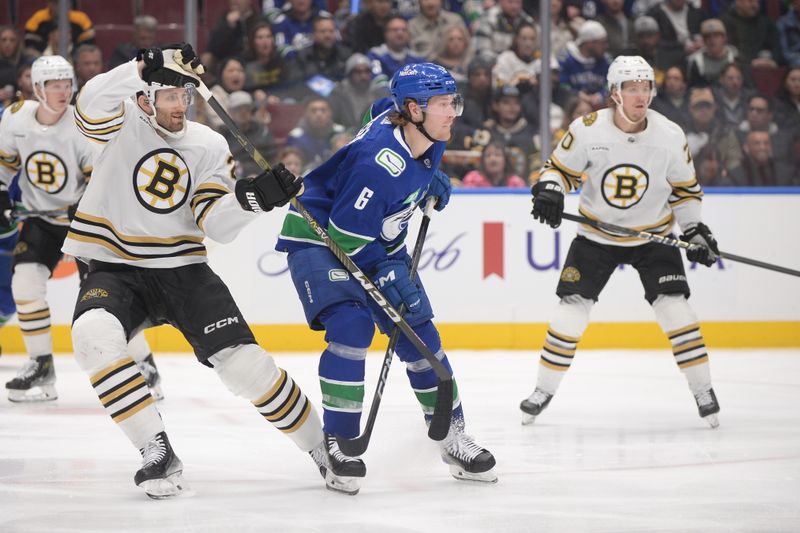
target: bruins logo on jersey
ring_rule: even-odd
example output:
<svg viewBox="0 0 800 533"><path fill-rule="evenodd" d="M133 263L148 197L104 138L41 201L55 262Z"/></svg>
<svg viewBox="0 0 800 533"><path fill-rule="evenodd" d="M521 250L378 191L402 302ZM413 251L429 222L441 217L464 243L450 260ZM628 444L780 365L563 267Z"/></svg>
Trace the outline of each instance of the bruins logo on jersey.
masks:
<svg viewBox="0 0 800 533"><path fill-rule="evenodd" d="M581 277L581 272L576 268L571 266L565 268L562 272L560 279L565 282L576 282L580 281Z"/></svg>
<svg viewBox="0 0 800 533"><path fill-rule="evenodd" d="M610 168L602 177L601 189L604 200L613 207L620 209L628 209L641 201L649 186L649 175L645 170L636 165L624 163Z"/></svg>
<svg viewBox="0 0 800 533"><path fill-rule="evenodd" d="M82 295L79 302L83 302L95 298L106 298L110 295L107 291L101 288L92 288Z"/></svg>
<svg viewBox="0 0 800 533"><path fill-rule="evenodd" d="M66 185L68 178L67 168L63 160L57 155L51 152L43 151L37 151L30 154L25 163L26 174L29 181L32 185L50 194L55 194L61 191Z"/></svg>
<svg viewBox="0 0 800 533"><path fill-rule="evenodd" d="M596 112L592 112L588 114L587 114L582 117L583 124L588 127L590 126L596 121L597 117L597 113Z"/></svg>
<svg viewBox="0 0 800 533"><path fill-rule="evenodd" d="M15 113L19 111L20 110L24 103L24 99L22 99L12 104L9 109L11 113Z"/></svg>
<svg viewBox="0 0 800 533"><path fill-rule="evenodd" d="M151 152L144 156L136 165L133 172L133 185L136 196L142 206L151 211L161 214L167 214L179 208L186 202L191 185L191 179L189 169L185 162L175 150L163 148Z"/></svg>

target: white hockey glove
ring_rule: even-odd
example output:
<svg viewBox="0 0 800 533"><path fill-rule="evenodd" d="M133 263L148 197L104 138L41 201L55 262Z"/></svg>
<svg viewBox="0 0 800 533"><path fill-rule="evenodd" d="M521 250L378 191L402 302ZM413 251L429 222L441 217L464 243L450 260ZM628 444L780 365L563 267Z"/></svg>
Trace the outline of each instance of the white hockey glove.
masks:
<svg viewBox="0 0 800 533"><path fill-rule="evenodd" d="M173 57L176 63L180 65L186 71L198 77L205 73L205 69L197 55L190 44L186 43L181 43L178 49L174 52Z"/></svg>

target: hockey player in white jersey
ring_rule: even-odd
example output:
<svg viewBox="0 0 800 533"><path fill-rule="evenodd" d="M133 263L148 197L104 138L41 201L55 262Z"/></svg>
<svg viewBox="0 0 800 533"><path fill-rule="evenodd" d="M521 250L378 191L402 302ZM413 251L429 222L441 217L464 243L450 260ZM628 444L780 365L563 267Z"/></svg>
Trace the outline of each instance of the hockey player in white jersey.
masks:
<svg viewBox="0 0 800 533"><path fill-rule="evenodd" d="M73 106L69 105L75 85L73 67L62 56L42 56L35 61L30 72L37 101L21 101L8 108L0 125L0 180L7 187L18 172L17 184L21 194L21 207L32 214L27 216L15 250L12 289L17 307L19 321L29 360L16 377L6 384L10 401L17 402L47 401L57 399L50 327L50 313L46 298L46 283L62 256L61 248L69 226L68 209L79 200L91 175L93 150L78 129L73 118ZM141 336L131 341L130 351L137 363L147 372L148 384L160 397L160 379L146 340ZM10 208L6 190L2 192L1 206ZM36 215L45 212L54 216Z"/></svg>
<svg viewBox="0 0 800 533"><path fill-rule="evenodd" d="M663 235L669 235L677 221L683 232L681 239L698 245L687 250L687 259L711 266L717 260L717 244L709 228L701 222L701 191L684 133L677 125L648 107L655 93L653 69L640 56L618 56L610 66L607 78L611 97L610 107L575 120L544 166L540 179L533 187L533 217L555 228L561 223L565 192L581 188L579 212L587 218ZM600 231L588 225L581 225L568 253L556 292L560 299L555 315L549 325L541 355L536 387L532 395L521 403L524 423L531 423L550 402L573 359L577 345L589 322L590 310L613 272L621 264L630 264L636 269L659 324L670 340L676 363L687 380L701 416L713 427L717 427L719 406L711 382L708 358L697 317L687 302L690 293L679 249Z"/></svg>
<svg viewBox="0 0 800 533"><path fill-rule="evenodd" d="M182 477L183 466L173 450L158 411L138 369L125 354L125 341L142 328L168 323L180 330L193 348L199 361L213 369L230 391L251 401L258 412L304 451L309 452L332 490L343 488L326 467L321 424L317 412L292 378L260 347L224 283L208 267L204 237L228 243L259 213L285 204L302 189L302 182L279 164L271 171L235 182L233 161L224 138L205 126L185 119L202 67L189 44L179 48L147 49L135 59L87 82L76 100L75 119L83 134L103 149L95 161L94 179L79 204L64 246L64 251L89 262L89 274L82 285L74 315L72 334L77 362L86 373L107 412L142 455L142 466L133 479L153 499L178 495L186 486Z"/></svg>

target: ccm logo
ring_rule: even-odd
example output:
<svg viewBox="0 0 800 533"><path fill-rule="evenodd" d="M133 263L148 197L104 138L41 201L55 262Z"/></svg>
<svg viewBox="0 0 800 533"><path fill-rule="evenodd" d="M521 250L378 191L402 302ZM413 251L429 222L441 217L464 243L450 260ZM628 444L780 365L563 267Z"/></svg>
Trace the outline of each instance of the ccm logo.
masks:
<svg viewBox="0 0 800 533"><path fill-rule="evenodd" d="M254 192L250 191L251 192L246 192L245 196L248 204L249 204L253 212L260 212L263 210L257 200Z"/></svg>
<svg viewBox="0 0 800 533"><path fill-rule="evenodd" d="M238 317L227 317L216 322L208 325L204 329L204 334L208 334L214 331L222 328L228 325L235 323L239 323Z"/></svg>

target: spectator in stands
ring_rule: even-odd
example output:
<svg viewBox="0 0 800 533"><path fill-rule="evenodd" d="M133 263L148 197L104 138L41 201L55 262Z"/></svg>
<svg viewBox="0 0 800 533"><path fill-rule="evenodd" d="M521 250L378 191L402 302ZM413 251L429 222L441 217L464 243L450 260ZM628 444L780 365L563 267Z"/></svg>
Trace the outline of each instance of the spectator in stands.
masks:
<svg viewBox="0 0 800 533"><path fill-rule="evenodd" d="M103 72L103 67L102 50L97 46L93 44L84 44L75 49L73 56L73 64L79 90L91 79L95 76Z"/></svg>
<svg viewBox="0 0 800 533"><path fill-rule="evenodd" d="M285 57L290 58L294 57L297 52L306 48L312 44L312 35L314 31L314 20L321 17L333 18L329 13L314 6L311 0L287 0L281 11L277 12L270 20L275 37L276 45Z"/></svg>
<svg viewBox="0 0 800 533"><path fill-rule="evenodd" d="M492 100L491 86L492 74L492 61L477 56L469 63L467 74L467 85L464 91L465 106L462 115L455 125L455 131L462 127L472 130L480 127L490 116Z"/></svg>
<svg viewBox="0 0 800 533"><path fill-rule="evenodd" d="M664 76L664 80L651 105L652 109L660 113L686 130L690 123L689 100L687 92L687 83L685 74L682 68L678 66L669 67Z"/></svg>
<svg viewBox="0 0 800 533"><path fill-rule="evenodd" d="M458 85L462 85L467 79L468 67L475 55L475 51L470 33L463 24L457 24L445 29L443 33L443 39L440 44L440 48L434 52L433 62L447 68L453 76Z"/></svg>
<svg viewBox="0 0 800 533"><path fill-rule="evenodd" d="M745 145L747 134L752 131L765 131L769 133L771 141L772 153L775 159L782 162L789 160L797 124L793 124L782 130L773 120L774 115L771 100L763 95L755 94L749 98L746 119L739 124L736 132L740 142Z"/></svg>
<svg viewBox="0 0 800 533"><path fill-rule="evenodd" d="M524 179L515 174L509 159L506 154L504 145L498 141L493 141L486 145L481 153L479 168L466 173L462 181L464 187L476 188L491 187L526 187L527 184Z"/></svg>
<svg viewBox="0 0 800 533"><path fill-rule="evenodd" d="M796 66L800 65L800 0L791 0L791 9L777 21L777 27L782 54L787 63L791 66Z"/></svg>
<svg viewBox="0 0 800 533"><path fill-rule="evenodd" d="M334 20L327 14L316 17L313 22L312 44L298 52L296 58L297 69L300 73L300 78L304 81L308 81L316 76L320 77L319 82L322 86L319 92L326 97L333 88L335 82L342 80L346 76L345 67L347 59L352 55L352 51L347 47L337 42L337 33Z"/></svg>
<svg viewBox="0 0 800 533"><path fill-rule="evenodd" d="M413 53L428 60L432 60L435 54L442 48L445 41L445 31L453 26L460 26L466 28L463 20L459 15L443 9L443 0L419 0L420 13L410 20L408 26L410 37L410 46Z"/></svg>
<svg viewBox="0 0 800 533"><path fill-rule="evenodd" d="M602 4L604 8L603 12L595 19L601 23L606 30L608 38L608 52L614 57L631 47L634 33L633 28L633 21L631 17L624 12L624 0L602 0Z"/></svg>
<svg viewBox="0 0 800 533"><path fill-rule="evenodd" d="M227 110L236 125L257 150L269 161L273 161L277 153L277 144L267 128L254 117L254 101L252 96L244 91L234 91L227 97ZM223 126L218 130L225 138L228 143L231 154L235 162L235 175L240 178L254 175L263 172L260 168L236 139L235 135L228 128Z"/></svg>
<svg viewBox="0 0 800 533"><path fill-rule="evenodd" d="M610 59L606 52L608 46L606 30L599 22L588 20L579 28L577 37L574 43L569 43L567 47L567 56L560 64L560 83L577 94L595 108L601 107L607 93L606 78L610 63Z"/></svg>
<svg viewBox="0 0 800 533"><path fill-rule="evenodd" d="M386 86L375 82L372 77L371 63L365 55L356 52L347 59L344 69L346 75L345 79L336 84L328 97L328 100L333 111L332 122L340 124L349 129L359 129L363 116L372 103L379 98L388 95Z"/></svg>
<svg viewBox="0 0 800 533"><path fill-rule="evenodd" d="M562 0L550 0L551 12L551 27L550 31L551 53L556 58L563 58L566 54L567 43L571 42L574 38L574 35L566 15L566 11ZM580 19L581 24L584 21ZM580 25L579 23L576 28Z"/></svg>
<svg viewBox="0 0 800 533"><path fill-rule="evenodd" d="M0 29L0 102L7 102L13 99L16 92L16 85L19 67L22 63L22 59L21 40L18 31L12 26L2 26Z"/></svg>
<svg viewBox="0 0 800 533"><path fill-rule="evenodd" d="M263 20L256 23L252 29L248 41L247 56L249 60L245 66L245 90L252 92L258 90L268 95L277 96L274 92L284 92L290 80L290 73L287 65L277 49L270 24Z"/></svg>
<svg viewBox="0 0 800 533"><path fill-rule="evenodd" d="M720 20L725 24L729 43L736 48L743 62L752 67L774 67L783 62L777 28L772 20L759 10L759 0L735 0L729 11L720 16Z"/></svg>
<svg viewBox="0 0 800 533"><path fill-rule="evenodd" d="M727 33L724 24L718 19L706 19L701 25L701 33L704 45L701 49L689 56L688 61L688 81L690 86L711 86L717 81L724 66L738 60L737 50L727 43Z"/></svg>
<svg viewBox="0 0 800 533"><path fill-rule="evenodd" d="M473 137L473 144L486 146L492 140L503 142L515 173L520 176L528 176L531 169L531 161L538 156L533 140L536 133L537 125L530 124L524 116L518 89L513 86L502 86L495 91L492 109L492 117L483 126L481 131L476 131Z"/></svg>
<svg viewBox="0 0 800 533"><path fill-rule="evenodd" d="M242 59L234 57L224 59L220 64L216 76L217 81L210 89L210 91L217 101L221 104L223 108L228 109L228 98L231 93L244 90L245 84L245 66ZM219 130L224 123L202 98L195 100L195 104L196 120L214 129Z"/></svg>
<svg viewBox="0 0 800 533"><path fill-rule="evenodd" d="M668 62L669 57L665 58L660 49L660 32L658 24L655 19L647 15L643 15L635 19L633 25L634 31L633 46L622 52L622 55L639 55L649 63L654 70L654 74L656 85L659 86L663 83L665 71L673 65Z"/></svg>
<svg viewBox="0 0 800 533"><path fill-rule="evenodd" d="M210 32L207 48L207 54L203 54L203 63L209 68L214 69L220 60L234 56L244 56L247 52L248 39L257 23L263 21L263 17L253 9L253 0L229 0L229 9L217 22Z"/></svg>
<svg viewBox="0 0 800 533"><path fill-rule="evenodd" d="M349 20L344 29L344 40L353 51L365 54L372 48L384 44L384 26L392 15L392 0L364 0L365 11Z"/></svg>
<svg viewBox="0 0 800 533"><path fill-rule="evenodd" d="M305 112L300 124L290 132L287 141L287 146L295 146L303 152L305 161L311 166L315 167L323 163L332 155L331 148L331 139L334 135L344 131L345 127L334 122L332 118L333 114L329 102L321 96L311 96L305 103Z"/></svg>
<svg viewBox="0 0 800 533"><path fill-rule="evenodd" d="M45 53L51 42L51 33L58 29L58 0L48 0L46 7L37 11L29 18L24 27L25 31L24 45L26 55L37 57ZM81 11L70 9L68 14L71 36L70 40L71 48L75 48L82 44L93 44L95 39L95 31L91 21L87 14Z"/></svg>
<svg viewBox="0 0 800 533"><path fill-rule="evenodd" d="M740 165L732 169L727 176L731 186L784 186L797 184L797 178L793 174L791 165L787 162L777 160L773 155L773 149L769 132L757 130L748 133L744 146L744 157Z"/></svg>
<svg viewBox="0 0 800 533"><path fill-rule="evenodd" d="M685 64L686 57L700 49L703 44L700 34L700 27L703 20L708 17L701 10L691 5L685 0L665 0L664 2L650 9L647 14L655 19L659 25L660 35L660 48L665 61L670 65Z"/></svg>
<svg viewBox="0 0 800 533"><path fill-rule="evenodd" d="M424 58L414 55L409 47L410 39L407 20L398 15L394 15L387 20L384 27L384 43L369 50L367 56L371 61L374 76L388 83L396 71L400 70L404 65L425 62Z"/></svg>
<svg viewBox="0 0 800 533"><path fill-rule="evenodd" d="M349 130L345 130L345 131L335 134L331 138L330 145L332 154L337 152L337 151L345 146L354 139L354 135Z"/></svg>
<svg viewBox="0 0 800 533"><path fill-rule="evenodd" d="M717 111L719 119L736 128L746 117L748 99L755 91L744 87L744 73L740 63L731 63L722 68L717 84L715 88L715 98L718 103L718 107Z"/></svg>
<svg viewBox="0 0 800 533"><path fill-rule="evenodd" d="M133 30L132 41L121 43L116 46L109 59L108 66L108 71L136 57L138 50L150 48L156 44L157 29L158 23L155 17L148 15L135 16L133 23Z"/></svg>
<svg viewBox="0 0 800 533"><path fill-rule="evenodd" d="M553 133L553 137L552 142L554 145L561 140L568 130L571 123L575 120L592 112L592 107L586 102L575 96L571 96L565 103L563 110L564 111L561 124Z"/></svg>
<svg viewBox="0 0 800 533"><path fill-rule="evenodd" d="M498 0L497 4L487 9L477 22L474 32L474 37L477 54L488 58L493 59L502 52L509 49L512 43L515 32L522 23L535 24L534 19L522 10L522 0Z"/></svg>
<svg viewBox="0 0 800 533"><path fill-rule="evenodd" d="M510 49L499 54L493 69L493 86L497 87L505 85L517 86L524 93L538 83L538 77L541 73L541 62L538 44L537 31L534 25L523 22L516 30Z"/></svg>
<svg viewBox="0 0 800 533"><path fill-rule="evenodd" d="M17 91L14 99L15 101L26 100L31 100L36 101L36 98L34 94L31 73L31 64L24 63L19 67L16 85Z"/></svg>
<svg viewBox="0 0 800 533"><path fill-rule="evenodd" d="M776 97L775 104L775 116L780 127L783 129L800 126L800 64L789 68L785 74L779 91Z"/></svg>
<svg viewBox="0 0 800 533"><path fill-rule="evenodd" d="M710 88L695 88L690 91L689 104L691 119L686 132L688 146L695 163L695 168L700 168L706 159L713 158L721 167L719 171L723 178L727 175L728 170L740 165L743 156L740 144L731 126L722 121L715 119L716 104L713 92Z"/></svg>
<svg viewBox="0 0 800 533"><path fill-rule="evenodd" d="M296 176L301 176L309 170L305 163L303 152L297 148L292 146L288 146L281 149L278 153L277 160L285 165L285 167Z"/></svg>

